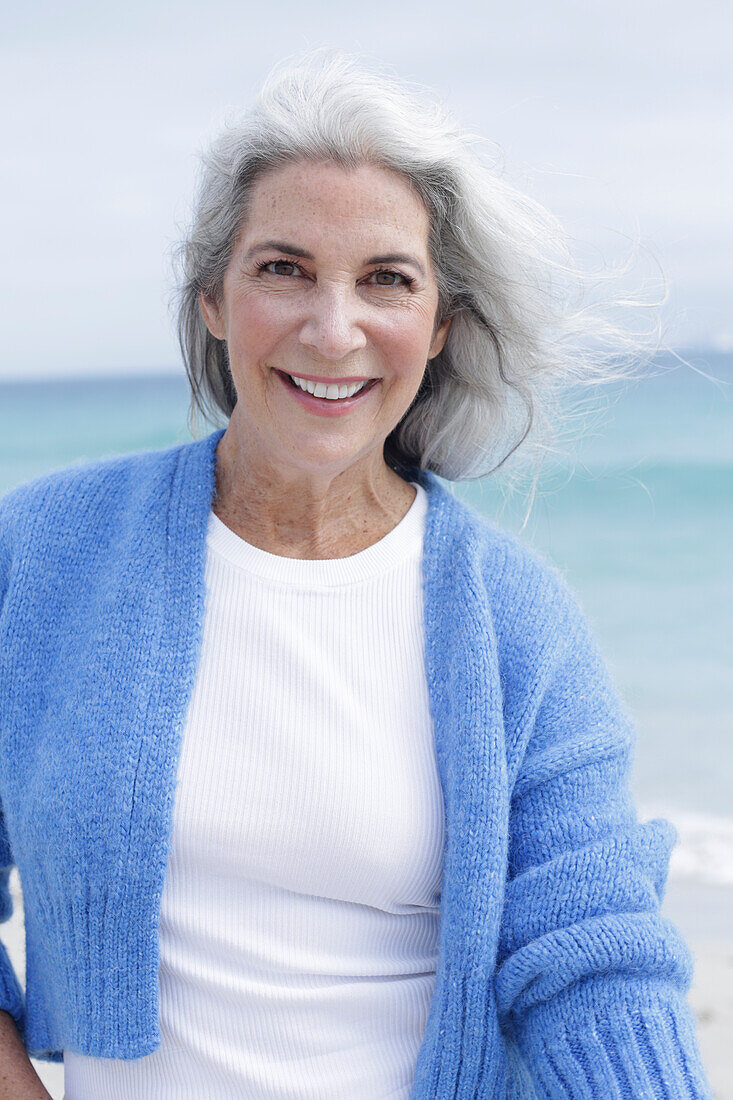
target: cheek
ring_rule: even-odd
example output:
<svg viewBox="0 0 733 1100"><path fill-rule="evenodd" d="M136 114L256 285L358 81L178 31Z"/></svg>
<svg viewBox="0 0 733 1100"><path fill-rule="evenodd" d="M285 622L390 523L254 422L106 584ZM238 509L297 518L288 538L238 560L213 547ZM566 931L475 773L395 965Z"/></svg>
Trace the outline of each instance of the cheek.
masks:
<svg viewBox="0 0 733 1100"><path fill-rule="evenodd" d="M291 331L293 324L292 309L288 309L286 303L274 296L270 298L253 296L239 301L236 305L236 323L233 327L237 347L251 355L266 352L274 347Z"/></svg>
<svg viewBox="0 0 733 1100"><path fill-rule="evenodd" d="M416 375L420 376L425 369L432 331L432 327L427 323L425 318L417 314L405 314L383 328L380 334L381 351L395 377L403 377L412 384Z"/></svg>

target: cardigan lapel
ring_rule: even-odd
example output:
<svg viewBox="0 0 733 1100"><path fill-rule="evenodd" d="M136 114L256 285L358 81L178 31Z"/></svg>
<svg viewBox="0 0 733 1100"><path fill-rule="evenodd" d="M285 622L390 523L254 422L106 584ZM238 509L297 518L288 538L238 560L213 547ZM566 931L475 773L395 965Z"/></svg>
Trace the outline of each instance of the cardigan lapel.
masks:
<svg viewBox="0 0 733 1100"><path fill-rule="evenodd" d="M475 525L480 518L445 489L433 473L411 469L411 480L419 479L430 495L423 558L425 658L437 759L445 805L446 839L442 884L439 955L434 992L424 1038L417 1060L414 1097L501 1095L505 1062L495 1009L493 980L507 858L509 801L504 736L503 710L496 635ZM446 1032L456 1040L446 1045Z"/></svg>

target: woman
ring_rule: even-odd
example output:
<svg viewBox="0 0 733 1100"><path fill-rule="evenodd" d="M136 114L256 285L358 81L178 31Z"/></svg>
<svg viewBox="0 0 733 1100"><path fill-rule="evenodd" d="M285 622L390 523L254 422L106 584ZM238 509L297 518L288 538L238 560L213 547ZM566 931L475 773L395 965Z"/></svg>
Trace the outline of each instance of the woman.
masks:
<svg viewBox="0 0 733 1100"><path fill-rule="evenodd" d="M65 1063L66 1098L401 1097L710 1098L689 1007L692 955L659 907L676 830L662 818L639 824L627 785L635 733L578 603L556 567L458 501L441 481L488 473L522 442L568 376L604 379L604 367L561 340L587 323L546 294L555 226L550 216L478 163L448 119L398 84L337 53L316 54L271 75L255 106L209 151L190 233L181 251L179 332L195 410L224 413L227 425L191 443L86 463L20 484L0 501L2 868L19 867L28 935L25 996L5 954L1 960L2 1069L18 1096L40 1096L28 1055Z"/></svg>

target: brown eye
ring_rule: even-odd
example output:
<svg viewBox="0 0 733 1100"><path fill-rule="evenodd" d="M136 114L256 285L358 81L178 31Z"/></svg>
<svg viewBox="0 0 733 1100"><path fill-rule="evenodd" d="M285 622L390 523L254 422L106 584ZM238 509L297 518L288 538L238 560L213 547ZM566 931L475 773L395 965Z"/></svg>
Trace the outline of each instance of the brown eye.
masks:
<svg viewBox="0 0 733 1100"><path fill-rule="evenodd" d="M380 269L372 273L378 280L377 285L391 288L402 285L408 287L412 284L413 280L402 273L386 269ZM382 281L383 278L390 280L400 280L403 282L391 281Z"/></svg>
<svg viewBox="0 0 733 1100"><path fill-rule="evenodd" d="M290 272L274 271L270 272L273 274L288 275L293 273L298 269L298 265L291 261L277 260L264 262L257 267L259 272L278 266L282 267L283 266L293 270Z"/></svg>

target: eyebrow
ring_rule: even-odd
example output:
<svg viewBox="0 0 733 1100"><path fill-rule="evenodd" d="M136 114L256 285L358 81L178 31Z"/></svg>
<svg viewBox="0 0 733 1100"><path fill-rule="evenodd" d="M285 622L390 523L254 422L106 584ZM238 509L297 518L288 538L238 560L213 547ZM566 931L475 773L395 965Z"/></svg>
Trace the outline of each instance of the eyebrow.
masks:
<svg viewBox="0 0 733 1100"><path fill-rule="evenodd" d="M302 248L278 240L269 240L253 246L246 254L245 259L248 260L258 251L273 249L313 261L314 256ZM421 275L425 274L423 267L415 257L405 253L389 253L373 256L365 261L366 265L382 263L407 263L416 267Z"/></svg>

